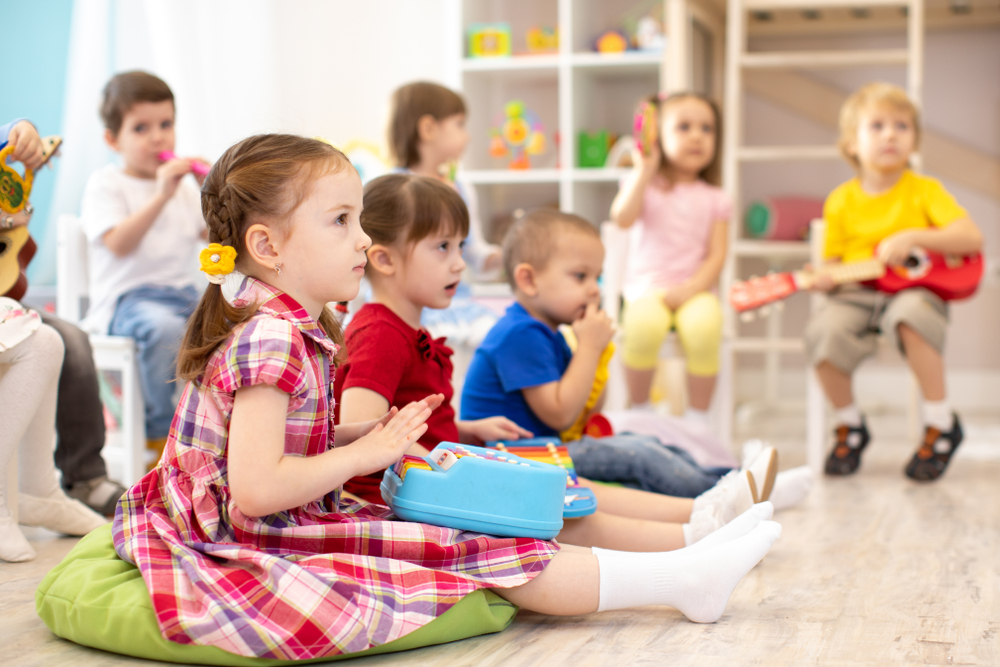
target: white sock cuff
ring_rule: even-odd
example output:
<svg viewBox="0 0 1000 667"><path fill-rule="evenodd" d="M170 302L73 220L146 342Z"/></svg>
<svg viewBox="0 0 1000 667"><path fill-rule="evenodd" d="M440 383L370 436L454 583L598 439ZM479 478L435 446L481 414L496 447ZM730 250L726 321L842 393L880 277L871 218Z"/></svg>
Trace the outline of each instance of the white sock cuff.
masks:
<svg viewBox="0 0 1000 667"><path fill-rule="evenodd" d="M923 406L924 420L926 424L934 427L944 432L950 431L953 423L953 418L951 406L947 398L940 401L931 401L923 400Z"/></svg>
<svg viewBox="0 0 1000 667"><path fill-rule="evenodd" d="M862 423L862 415L854 403L849 405L835 410L835 422L839 425L846 425L852 427L860 427Z"/></svg>

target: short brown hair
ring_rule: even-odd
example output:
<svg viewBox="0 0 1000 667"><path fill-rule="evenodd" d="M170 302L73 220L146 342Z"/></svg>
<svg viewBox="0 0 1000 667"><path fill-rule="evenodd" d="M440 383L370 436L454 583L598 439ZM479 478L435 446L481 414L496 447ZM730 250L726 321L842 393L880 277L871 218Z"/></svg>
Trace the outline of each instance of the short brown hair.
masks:
<svg viewBox="0 0 1000 667"><path fill-rule="evenodd" d="M384 175L369 182L364 189L363 210L360 218L362 229L372 238L372 243L388 246L411 245L441 230L447 234L458 233L464 238L469 232L469 214L464 202L453 188L436 179L412 174L401 173Z"/></svg>
<svg viewBox="0 0 1000 667"><path fill-rule="evenodd" d="M136 104L142 102L155 102L170 101L173 105L174 99L172 91L162 79L143 71L136 70L117 74L110 79L103 89L100 116L106 128L117 137L125 115Z"/></svg>
<svg viewBox="0 0 1000 667"><path fill-rule="evenodd" d="M571 231L584 234L600 240L600 235L596 227L580 216L550 208L540 208L531 211L513 223L505 235L502 246L503 252L503 263L509 285L515 289L514 270L519 265L525 263L539 271L544 270L555 253L559 236L567 231Z"/></svg>
<svg viewBox="0 0 1000 667"><path fill-rule="evenodd" d="M914 127L914 148L919 148L920 133L919 110L903 89L895 85L881 82L873 82L864 86L850 95L841 108L839 119L840 135L838 141L838 147L842 155L856 170L860 170L860 164L856 156L849 153L850 145L856 138L861 114L873 106L886 105L911 114Z"/></svg>
<svg viewBox="0 0 1000 667"><path fill-rule="evenodd" d="M669 160L664 149L662 141L662 114L672 105L685 99L697 99L706 104L712 112L715 124L715 140L714 151L711 161L698 175L699 178L713 185L719 186L721 182L722 117L718 106L713 100L701 94L687 91L675 93L663 98L657 94L644 100L656 108L657 135L661 152L660 171L665 172L669 170Z"/></svg>
<svg viewBox="0 0 1000 667"><path fill-rule="evenodd" d="M453 115L466 113L466 106L462 97L457 93L443 86L429 82L416 82L399 87L392 95L388 139L389 146L392 157L398 167L408 168L420 162L418 121L424 116L431 115L435 120L440 121Z"/></svg>
<svg viewBox="0 0 1000 667"><path fill-rule="evenodd" d="M245 234L250 225L263 219L276 228L279 233L289 231L285 228L291 215L309 193L314 182L325 174L352 168L347 157L334 147L322 141L287 134L266 134L249 137L229 148L213 166L204 183L201 195L202 212L207 225L209 242L233 247L237 253L237 268L246 260ZM195 379L202 373L212 353L228 337L235 326L250 319L256 312L257 304L234 306L225 300L221 285L209 284L188 324L178 357L178 378L185 380ZM329 337L343 349L343 335L331 312L325 309L318 322Z"/></svg>

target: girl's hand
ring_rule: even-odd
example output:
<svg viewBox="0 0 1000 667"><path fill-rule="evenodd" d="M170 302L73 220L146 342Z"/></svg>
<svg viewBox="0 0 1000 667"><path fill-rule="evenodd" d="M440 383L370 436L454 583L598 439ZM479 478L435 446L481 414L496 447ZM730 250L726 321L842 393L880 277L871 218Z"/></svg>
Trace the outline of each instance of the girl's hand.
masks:
<svg viewBox="0 0 1000 667"><path fill-rule="evenodd" d="M511 420L502 416L470 421L462 421L457 424L460 434L468 438L469 444L480 445L490 441L503 440L514 440L534 437L531 432L521 427Z"/></svg>
<svg viewBox="0 0 1000 667"><path fill-rule="evenodd" d="M156 192L164 200L169 200L175 193L182 178L189 173L191 173L191 164L189 160L180 158L174 158L160 165L156 171Z"/></svg>
<svg viewBox="0 0 1000 667"><path fill-rule="evenodd" d="M639 171L644 179L649 179L658 171L661 160L661 150L659 144L659 140L652 145L649 155L644 154L638 145L631 151L633 167Z"/></svg>
<svg viewBox="0 0 1000 667"><path fill-rule="evenodd" d="M365 459L367 470L359 474L366 474L387 468L399 460L410 446L417 442L427 430L426 421L433 412L426 399L422 401L410 403L391 417L383 424L381 419L369 433L350 446L361 446L365 448Z"/></svg>
<svg viewBox="0 0 1000 667"><path fill-rule="evenodd" d="M903 263L915 245L913 234L911 230L905 230L894 233L881 241L876 249L876 258L883 263L887 265L899 265Z"/></svg>
<svg viewBox="0 0 1000 667"><path fill-rule="evenodd" d="M10 131L8 137L8 142L15 147L9 159L16 161L20 161L29 169L34 170L41 166L44 160L44 151L43 144L36 128L29 122L25 120L17 123Z"/></svg>

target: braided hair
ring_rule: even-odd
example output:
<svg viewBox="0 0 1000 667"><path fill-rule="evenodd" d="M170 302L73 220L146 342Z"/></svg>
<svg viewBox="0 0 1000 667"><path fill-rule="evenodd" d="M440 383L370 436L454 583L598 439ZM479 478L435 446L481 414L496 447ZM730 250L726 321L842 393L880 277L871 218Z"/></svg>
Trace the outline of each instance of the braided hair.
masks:
<svg viewBox="0 0 1000 667"><path fill-rule="evenodd" d="M337 149L323 141L285 134L266 134L249 137L229 148L213 166L202 187L201 202L210 242L233 247L237 253L236 268L245 268L248 260L245 233L252 223L263 222L280 234L287 234L290 216L307 196L314 181L327 173L337 172L350 166L349 160ZM232 304L224 298L221 285L209 284L189 322L178 357L178 379L195 380L204 370L211 355L228 337L235 326L250 319L257 311L258 303ZM334 316L325 308L318 322L332 340L343 348L343 334Z"/></svg>

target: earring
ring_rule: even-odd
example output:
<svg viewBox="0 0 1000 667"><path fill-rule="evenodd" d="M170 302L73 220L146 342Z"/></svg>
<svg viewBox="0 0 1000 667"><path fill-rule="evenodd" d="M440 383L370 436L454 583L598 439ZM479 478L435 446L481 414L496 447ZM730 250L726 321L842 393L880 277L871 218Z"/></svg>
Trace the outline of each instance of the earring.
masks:
<svg viewBox="0 0 1000 667"><path fill-rule="evenodd" d="M279 276L281 275L281 264L280 262L276 262L274 266L275 271L276 271Z"/></svg>

